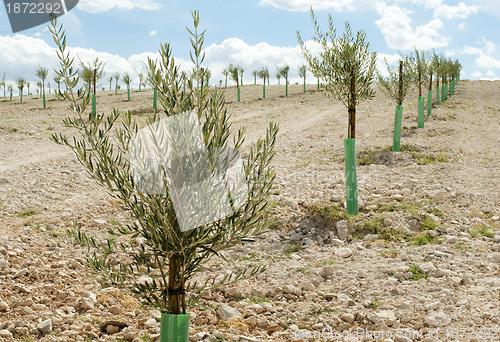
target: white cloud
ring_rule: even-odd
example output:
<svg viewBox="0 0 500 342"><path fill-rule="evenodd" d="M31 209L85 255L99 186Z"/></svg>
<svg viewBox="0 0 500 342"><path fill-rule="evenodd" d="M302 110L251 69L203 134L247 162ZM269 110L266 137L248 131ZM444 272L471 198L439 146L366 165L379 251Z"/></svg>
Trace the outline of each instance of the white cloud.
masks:
<svg viewBox="0 0 500 342"><path fill-rule="evenodd" d="M458 24L457 28L462 31L464 31L466 28L466 26L464 22L463 22L459 24Z"/></svg>
<svg viewBox="0 0 500 342"><path fill-rule="evenodd" d="M500 60L488 55L482 54L481 53L475 61L477 67L487 69L491 68L496 69L500 69Z"/></svg>
<svg viewBox="0 0 500 342"><path fill-rule="evenodd" d="M439 7L443 2L443 0L396 0L396 3L411 3L423 6L427 9L433 9Z"/></svg>
<svg viewBox="0 0 500 342"><path fill-rule="evenodd" d="M500 60L493 56L496 50L496 45L492 42L483 37L478 39L478 44L483 45L483 48L477 47L465 46L462 51L462 54L471 55L477 55L475 62L476 67L482 69L487 69L493 73L492 69L500 69ZM472 74L472 77L478 78L482 78L483 74L479 75L480 71L475 71L477 72ZM485 75L491 78L489 74Z"/></svg>
<svg viewBox="0 0 500 342"><path fill-rule="evenodd" d="M377 59L376 63L378 71L380 72L382 76L386 77L390 74L389 73L387 69L386 60L389 65L393 66L401 60L401 56L398 54L387 54L379 53L381 54L377 54Z"/></svg>
<svg viewBox="0 0 500 342"><path fill-rule="evenodd" d="M263 42L253 45L249 45L244 41L238 38L229 38L218 44L212 44L205 49L207 62L209 63L212 76L212 84L216 84L220 80L226 78L222 75L222 71L229 63L240 64L244 69L244 83L253 82L252 71L267 66L271 76L271 82L276 80L275 76L276 72L276 65L280 65L287 63L291 68L289 82L299 82L297 67L305 63L300 46L284 47L276 46ZM316 43L306 40L305 45L313 52L317 51ZM308 74L307 78L311 78L311 74Z"/></svg>
<svg viewBox="0 0 500 342"><path fill-rule="evenodd" d="M44 40L20 34L12 36L0 36L0 70L5 70L7 74L6 79L12 81L18 76L22 76L29 82L36 82L35 69L39 64L49 69L48 81L52 81L53 76L55 76L53 69L60 69L55 47L47 44ZM68 47L71 57L75 57L74 66L78 68L80 61L87 63L93 61L96 57L105 63L105 71L108 76L118 72L122 74L127 71L135 79L133 84L136 88L138 82L135 71L142 72L142 61L147 62L147 56L157 59L158 53L145 53L137 55L132 55L127 58L112 54L79 47ZM100 84L106 84L105 80Z"/></svg>
<svg viewBox="0 0 500 342"><path fill-rule="evenodd" d="M411 24L412 20L409 15L414 12L395 6L388 6L383 3L378 3L377 10L382 18L375 23L385 37L385 41L391 49L402 50L411 50L414 46L418 49L426 50L445 47L449 45L450 38L440 33L444 26L442 21L436 18L424 25L417 26L414 30Z"/></svg>
<svg viewBox="0 0 500 342"><path fill-rule="evenodd" d="M311 7L315 10L329 10L329 9L337 11L350 11L366 7L371 5L375 2L371 0L260 0L259 5L264 6L269 6L290 11L303 11L301 12L309 11Z"/></svg>
<svg viewBox="0 0 500 342"><path fill-rule="evenodd" d="M105 12L113 9L126 10L130 10L136 8L146 10L157 10L162 6L154 0L80 0L77 8L80 10L92 13Z"/></svg>
<svg viewBox="0 0 500 342"><path fill-rule="evenodd" d="M449 6L444 4L438 7L434 11L434 17L440 17L448 19L457 19L455 18L465 19L474 14L478 13L480 9L480 6L471 5L470 7L463 2L459 2L458 6Z"/></svg>
<svg viewBox="0 0 500 342"><path fill-rule="evenodd" d="M149 36L153 37L157 35L158 31L156 30L152 30L149 32Z"/></svg>

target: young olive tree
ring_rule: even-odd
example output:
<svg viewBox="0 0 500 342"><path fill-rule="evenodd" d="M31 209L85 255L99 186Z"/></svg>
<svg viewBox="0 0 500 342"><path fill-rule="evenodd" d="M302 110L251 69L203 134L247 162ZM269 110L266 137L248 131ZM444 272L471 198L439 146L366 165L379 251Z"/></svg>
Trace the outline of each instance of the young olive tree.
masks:
<svg viewBox="0 0 500 342"><path fill-rule="evenodd" d="M1 83L0 81L0 86L2 86L4 91L3 93L3 97L6 97L6 74L4 71L3 75Z"/></svg>
<svg viewBox="0 0 500 342"><path fill-rule="evenodd" d="M265 91L266 79L267 79L269 83L269 71L267 65L266 67L262 67L258 72L258 77L263 79L263 98L265 99L266 96Z"/></svg>
<svg viewBox="0 0 500 342"><path fill-rule="evenodd" d="M22 99L23 91L24 88L27 84L26 80L22 77L17 77L15 80L17 87L19 91L20 98L20 102L22 103Z"/></svg>
<svg viewBox="0 0 500 342"><path fill-rule="evenodd" d="M7 90L9 91L10 97L10 101L12 101L13 92L13 88L14 89L12 84L8 83L10 84L7 84Z"/></svg>
<svg viewBox="0 0 500 342"><path fill-rule="evenodd" d="M113 77L115 81L115 94L117 94L118 88L118 83L120 79L120 75L119 73L115 73L113 76Z"/></svg>
<svg viewBox="0 0 500 342"><path fill-rule="evenodd" d="M322 32L312 9L311 10L311 18L314 25L315 33L313 40L321 45L321 50L318 55L313 55L305 45L298 31L297 37L303 53L311 71L322 79L325 84L326 93L324 93L327 97L339 100L348 109L348 139L344 139L345 151L345 163L347 212L350 216L359 214L355 152L355 135L356 107L361 101L373 98L375 93L371 86L375 76L376 64L376 52L370 52L370 44L366 38L366 34L362 29L354 35L348 22L345 23L345 30L341 37L337 37L333 22L332 16L329 15L328 32Z"/></svg>
<svg viewBox="0 0 500 342"><path fill-rule="evenodd" d="M40 95L43 99L43 108L46 108L45 89L45 81L48 75L48 69L41 66L38 66L37 70L36 68L36 75L40 80L41 82Z"/></svg>
<svg viewBox="0 0 500 342"><path fill-rule="evenodd" d="M124 83L126 84L127 88L127 93L128 99L130 102L130 86L131 80L130 76L128 72L125 72L122 78Z"/></svg>
<svg viewBox="0 0 500 342"><path fill-rule="evenodd" d="M241 164L246 195L241 202L233 190L222 196L229 204L229 214L183 230L182 220L192 220L191 214L186 216L174 204L175 196L189 196L190 201L198 205L218 205L217 199L211 201L197 196L213 190L211 186L194 190L190 185L197 184L191 174L204 166L213 177L236 159L238 150L243 145L244 129L238 129L233 140L223 90L216 88L210 93L207 88L188 80L188 91L183 91L180 69L173 56L170 44L161 44L159 61L148 60L148 80L158 92L158 99L165 112L148 114L147 122L152 132L166 122L181 122L183 117L188 117L189 126L170 132L180 135L157 137L153 154L157 159L148 159L148 154L138 160L130 157L135 145L131 144L139 133L139 127L130 112L121 114L115 109L111 115L98 114L94 117L85 113L86 96L78 97L73 92L76 76L72 74L71 59L65 49L66 34L57 24L57 19L52 19L50 29L59 50L61 68L58 72L70 86L64 97L71 101L70 106L76 117L66 119L65 123L79 133L73 139L61 134L52 136L56 142L69 146L92 178L118 200L134 219L132 224L113 231L121 239L102 241L85 234L76 222L71 235L96 252L88 254L88 265L106 279L126 285L148 305L158 308L162 313L185 314L189 292L233 282L261 271L261 266L238 271L222 278L214 279L201 285L192 284L192 277L202 270L203 264L213 256L223 256L222 251L259 233L266 223L264 211L274 178L274 171L270 164L278 129L275 124L270 124L265 137L249 147L248 155ZM209 70L201 65L205 56L203 51L204 33L198 32L199 12L193 12L194 29L189 30L192 44L191 59L203 81ZM192 127L199 127L200 140L208 153L186 155L186 148L192 147L191 134L183 135L184 130L196 134ZM138 163L146 168L144 175L153 189L146 189L135 177L134 171ZM126 262L116 264L116 259L111 260L110 256L117 253L126 256ZM149 280L142 282L128 281L138 276L146 276ZM131 241L140 236L143 241L139 248ZM154 161L166 161L161 167L153 169ZM166 149L158 145L163 138L168 142ZM138 151L146 152L143 145L137 143ZM121 115L123 123L116 124ZM179 171L189 171L180 175Z"/></svg>
<svg viewBox="0 0 500 342"><path fill-rule="evenodd" d="M278 85L280 85L280 81L282 76L280 72L279 73L279 69L276 74L276 77L278 81Z"/></svg>
<svg viewBox="0 0 500 342"><path fill-rule="evenodd" d="M304 65L299 66L298 71L299 77L303 78L303 91L305 94L306 90L306 79L307 71L307 67L304 63Z"/></svg>
<svg viewBox="0 0 500 342"><path fill-rule="evenodd" d="M107 80L109 83L109 90L113 89L112 88L112 83L114 79L114 78L113 74L112 76L109 76Z"/></svg>
<svg viewBox="0 0 500 342"><path fill-rule="evenodd" d="M425 51L419 51L414 47L414 55L410 56L413 62L412 70L413 68L414 83L418 89L418 128L424 128L424 123L425 115L424 117L425 105L425 98L423 95L422 89L427 83L429 71L429 67L428 56Z"/></svg>
<svg viewBox="0 0 500 342"><path fill-rule="evenodd" d="M141 86L143 83L145 79L144 73L140 72L142 73L138 73L139 81L139 91L141 91Z"/></svg>
<svg viewBox="0 0 500 342"><path fill-rule="evenodd" d="M225 77L225 88L227 88L227 82L229 74L229 70L226 68L224 69L223 69L222 73Z"/></svg>
<svg viewBox="0 0 500 342"><path fill-rule="evenodd" d="M413 83L413 73L411 60L407 57L400 60L397 67L392 66L384 59L387 68L388 76L386 77L379 73L378 76L379 85L380 89L388 98L396 103L395 125L393 139L393 152L400 152L400 139L402 122L403 102L407 94Z"/></svg>
<svg viewBox="0 0 500 342"><path fill-rule="evenodd" d="M86 89L87 94L93 91L95 95L97 81L98 82L105 77L105 73L104 69L105 63L99 61L97 57L93 62L85 64L82 62L80 62L79 76Z"/></svg>
<svg viewBox="0 0 500 342"><path fill-rule="evenodd" d="M290 65L286 64L282 66L277 66L278 72L279 75L285 79L286 96L288 96L288 77L290 69Z"/></svg>
<svg viewBox="0 0 500 342"><path fill-rule="evenodd" d="M252 74L254 77L254 85L256 85L257 76L258 72L258 70L254 70L253 72L252 70Z"/></svg>

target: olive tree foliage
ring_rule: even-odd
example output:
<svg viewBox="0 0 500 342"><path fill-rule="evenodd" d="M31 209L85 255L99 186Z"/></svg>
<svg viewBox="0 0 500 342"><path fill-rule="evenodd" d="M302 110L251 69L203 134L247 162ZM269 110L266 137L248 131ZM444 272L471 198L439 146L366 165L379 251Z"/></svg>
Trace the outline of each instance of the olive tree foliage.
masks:
<svg viewBox="0 0 500 342"><path fill-rule="evenodd" d="M307 67L304 63L304 65L300 65L298 69L298 73L299 77L303 78L303 81L305 84L306 80L307 71Z"/></svg>
<svg viewBox="0 0 500 342"><path fill-rule="evenodd" d="M418 88L419 92L419 96L422 96L422 87L426 85L428 80L430 76L429 63L429 55L424 51L420 51L414 48L414 55L411 56L413 63L413 69L414 83Z"/></svg>
<svg viewBox="0 0 500 342"><path fill-rule="evenodd" d="M123 82L127 85L127 88L130 88L131 80L131 78L128 72L125 72L122 77Z"/></svg>
<svg viewBox="0 0 500 342"><path fill-rule="evenodd" d="M24 78L22 77L16 77L15 81L18 89L22 95L23 90L27 85L28 84Z"/></svg>
<svg viewBox="0 0 500 342"><path fill-rule="evenodd" d="M288 77L290 69L290 66L287 64L282 65L284 66L277 66L277 76L283 77L285 80L285 84L288 84Z"/></svg>
<svg viewBox="0 0 500 342"><path fill-rule="evenodd" d="M240 86L240 81L241 77L243 74L243 68L239 65L229 64L226 68L225 70L230 79L236 83L237 88L241 87ZM226 75L224 72L222 74Z"/></svg>
<svg viewBox="0 0 500 342"><path fill-rule="evenodd" d="M48 75L48 69L41 66L38 66L36 70L36 75L40 80L42 85L40 91L41 91L40 94L44 93L45 83L45 81Z"/></svg>
<svg viewBox="0 0 500 342"><path fill-rule="evenodd" d="M79 73L80 79L86 88L86 90L89 94L91 92L94 81L94 70L95 72L95 79L96 85L98 81L104 78L105 76L104 68L105 64L104 62L100 62L98 58L97 58L90 63L85 64L81 61L80 64Z"/></svg>
<svg viewBox="0 0 500 342"><path fill-rule="evenodd" d="M6 88L6 72L4 72L3 75L2 80L0 82L0 86L3 87L4 91L4 95L3 95L5 98Z"/></svg>
<svg viewBox="0 0 500 342"><path fill-rule="evenodd" d="M402 105L404 100L413 84L414 76L411 59L408 57L402 58L396 66L389 64L385 58L384 60L388 74L388 76L384 76L380 73L378 73L378 78L380 90L391 100L395 102L398 105Z"/></svg>
<svg viewBox="0 0 500 342"><path fill-rule="evenodd" d="M266 84L266 80L269 80L269 71L267 66L265 66L258 70L258 74L257 72L258 77L263 79L263 83L264 85Z"/></svg>
<svg viewBox="0 0 500 342"><path fill-rule="evenodd" d="M370 44L366 38L366 34L362 29L354 35L349 23L345 22L345 30L341 37L338 37L333 22L332 16L329 14L328 29L325 33L321 30L314 13L311 8L311 18L313 22L315 33L312 39L321 45L321 50L318 55L314 55L304 44L299 32L297 32L297 37L304 56L311 71L323 81L326 92L323 92L326 96L340 101L348 110L349 115L348 132L348 138L355 138L355 119L356 107L361 101L372 98L376 95L372 87L376 69L376 52L370 52Z"/></svg>
<svg viewBox="0 0 500 342"><path fill-rule="evenodd" d="M239 279L251 276L263 270L261 266L239 270L224 276L197 283L192 280L206 261L215 255L225 259L222 251L256 235L266 226L265 208L274 178L274 169L270 166L278 127L271 123L264 138L259 139L250 147L243 163L245 186L248 191L245 200L228 216L186 231L181 231L178 218L172 200L172 191L164 181L161 192L152 194L144 192L136 186L127 152L130 148L129 143L139 130L139 125L128 111L122 114L116 109L108 115L98 113L95 117L85 113L85 106L77 102L83 99L88 105L88 96L77 97L73 91L78 79L77 70L72 69L72 60L65 48L66 36L62 28L57 26L57 19L52 19L50 30L57 45L61 68L58 72L69 85L65 96L70 102L70 107L76 116L65 120L66 125L74 128L78 133L71 139L62 134L52 135L55 141L71 148L90 176L120 202L122 207L130 213L134 223L110 229L111 237L105 240L87 235L76 221L69 233L75 240L88 248L87 266L105 279L130 289L140 297L145 304L158 308L162 312L176 314L185 313L190 293L194 296L203 289L230 283ZM208 76L208 69L202 65L205 55L203 51L204 33L198 32L199 12L193 12L194 30L189 30L192 44L191 59L200 76L196 83L191 80L187 81L187 91L183 90L180 68L173 56L170 44L162 44L159 51L160 57L158 61L148 59L148 81L158 93L158 99L165 112L149 113L146 123L151 127L159 124L161 120L186 112L191 112L199 121L203 140L208 150L224 150L233 155L244 143L244 128L240 129L232 134L223 91L216 87L211 93L202 81ZM210 170L215 171L219 160L210 157ZM171 148L170 160L175 161L175 147ZM146 276L147 280L140 282L134 281L140 276ZM163 172L172 167L167 165L162 168ZM137 244L137 238L141 238L141 243Z"/></svg>

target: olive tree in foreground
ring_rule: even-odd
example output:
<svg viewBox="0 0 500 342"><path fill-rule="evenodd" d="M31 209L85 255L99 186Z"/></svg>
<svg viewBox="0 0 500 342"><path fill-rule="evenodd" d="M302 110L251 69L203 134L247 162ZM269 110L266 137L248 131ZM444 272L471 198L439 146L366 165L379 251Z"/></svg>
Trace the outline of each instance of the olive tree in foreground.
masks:
<svg viewBox="0 0 500 342"><path fill-rule="evenodd" d="M345 152L346 194L347 212L350 216L359 214L358 201L355 152L355 135L356 107L361 101L373 98L375 93L371 86L375 76L376 64L376 52L370 52L370 44L366 39L366 33L362 30L353 35L352 30L349 23L345 22L345 30L342 36L338 38L334 26L332 17L330 14L327 33L322 32L312 9L311 10L311 18L314 24L315 33L313 40L321 45L321 50L317 56L312 54L304 43L298 31L297 37L303 53L311 71L321 79L325 85L325 96L340 101L348 109L348 139L344 139Z"/></svg>
<svg viewBox="0 0 500 342"><path fill-rule="evenodd" d="M45 81L48 75L48 69L41 66L37 66L39 67L36 70L36 75L40 80L41 84L40 95L42 97L43 101L43 108L46 108L45 89Z"/></svg>
<svg viewBox="0 0 500 342"><path fill-rule="evenodd" d="M402 123L403 101L412 85L413 75L413 71L411 65L411 61L407 58L399 61L398 67L394 67L389 64L385 58L384 60L387 68L388 76L383 76L382 74L378 73L379 86L382 92L390 99L396 102L396 107L395 122L393 138L393 146L392 151L396 152L400 152L400 140Z"/></svg>
<svg viewBox="0 0 500 342"><path fill-rule="evenodd" d="M191 163L204 155L189 154L184 158L184 144L170 142L167 148L157 150L158 154L165 153L170 162L162 166L158 175L153 172L143 175L154 182L149 183L155 191L145 191L132 172L142 160L148 166L148 159L132 161L128 152L134 152L131 143L139 133L139 127L129 111L121 115L116 109L110 114L86 115L85 109L89 96L75 94L73 90L78 80L71 66L71 59L65 49L66 34L57 24L57 19L53 19L50 28L59 50L61 69L58 73L69 83L69 90L63 94L70 102L70 108L75 115L64 122L78 132L75 136L53 135L55 141L71 148L90 176L109 192L131 215L134 223L112 230L114 236L105 242L85 234L77 222L70 234L93 251L88 254L88 265L105 279L128 287L142 299L145 304L159 309L162 313L161 341L187 341L187 336L179 340L177 331L165 331L174 317L190 320L185 308L189 303L189 293L224 284L253 275L263 269L259 266L242 270L198 284L193 283L193 277L202 270L204 263L215 255L224 258L222 251L258 234L266 225L264 210L274 178L274 170L270 165L278 129L275 124L270 124L265 137L250 146L245 161L241 163L246 195L241 202L231 190L223 196L230 205L230 214L187 230L181 229L181 218L190 219L191 215L183 215L173 203L177 195L188 195L196 204L197 194L187 191L194 180L179 178L177 173L169 174L176 187L169 187L167 171L180 169L195 170L201 165ZM186 115L198 127L201 141L208 152L208 176L220 170L220 163L226 166L235 159L244 139L244 129L237 130L233 136L222 89L216 88L209 92L208 88L188 81L188 92L183 92L180 68L173 57L170 44L161 44L159 61L148 60L148 80L158 92L159 101L165 112L161 114L152 113L146 118L151 131L167 120L179 120ZM194 29L190 30L192 45L191 60L204 79L209 70L201 65L205 56L203 51L204 33L198 32L199 12L193 12ZM144 282L135 282L137 276L147 277ZM138 236L142 239L139 245L133 243ZM109 256L119 253L118 259ZM127 260L117 264L116 260ZM121 116L122 123L116 123Z"/></svg>

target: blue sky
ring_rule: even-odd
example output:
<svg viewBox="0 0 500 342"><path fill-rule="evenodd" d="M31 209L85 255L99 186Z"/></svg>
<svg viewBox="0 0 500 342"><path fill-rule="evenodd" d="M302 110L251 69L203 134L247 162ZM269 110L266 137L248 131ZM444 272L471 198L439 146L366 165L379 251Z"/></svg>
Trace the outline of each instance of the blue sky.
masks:
<svg viewBox="0 0 500 342"><path fill-rule="evenodd" d="M241 64L245 70L245 83L252 83L251 71L266 65L274 77L277 65L288 63L291 67L291 81L298 81L297 68L303 61L295 32L299 30L305 42L311 38L313 29L308 10L312 4L318 16L320 25L326 29L328 13L332 14L337 29L342 32L345 21L349 21L354 30L365 29L373 51L378 51L380 63L384 57L395 63L399 52L409 53L413 46L426 50L434 49L450 58L459 59L463 66L463 77L471 79L500 79L500 39L497 31L500 21L500 1L492 0L234 0L172 0L80 0L78 6L60 19L68 34L68 45L72 54L85 63L97 57L106 63L105 70L108 76L117 72L129 72L137 83L136 72L141 71L141 63L149 57L155 57L161 42L171 42L175 55L184 68L189 69L189 37L185 27L192 27L191 10L199 10L201 15L200 27L207 30L205 42L206 60L212 72L212 85L222 78L221 71L229 63ZM3 2L0 7L0 76L6 71L8 81L20 75L32 82L36 82L35 71L37 64L57 69L58 64L51 35L44 25L12 34Z"/></svg>

